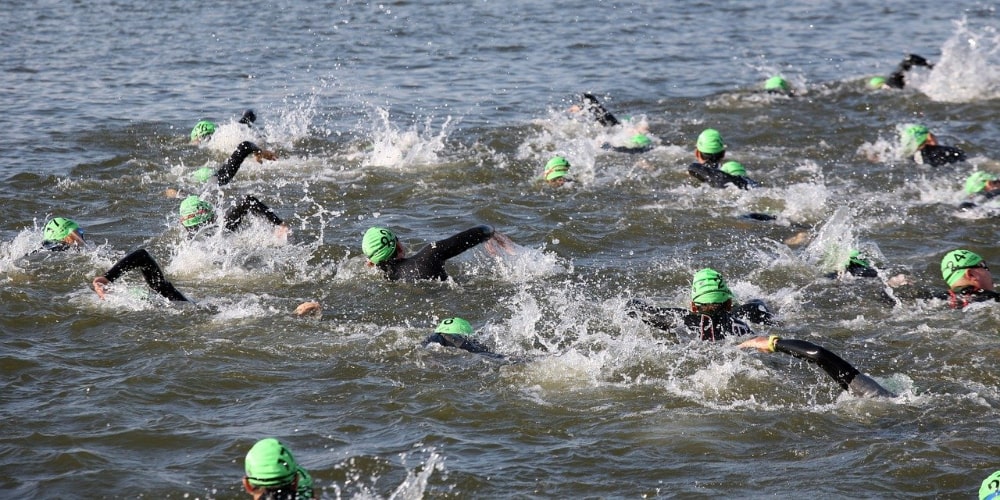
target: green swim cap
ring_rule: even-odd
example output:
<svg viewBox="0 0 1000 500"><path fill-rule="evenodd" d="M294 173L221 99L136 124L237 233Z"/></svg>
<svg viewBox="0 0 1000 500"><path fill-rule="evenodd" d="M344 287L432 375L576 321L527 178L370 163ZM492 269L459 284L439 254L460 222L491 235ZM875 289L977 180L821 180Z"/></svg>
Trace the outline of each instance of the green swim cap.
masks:
<svg viewBox="0 0 1000 500"><path fill-rule="evenodd" d="M698 151L707 154L716 154L724 151L726 147L723 142L721 135L716 129L706 129L699 135L696 146Z"/></svg>
<svg viewBox="0 0 1000 500"><path fill-rule="evenodd" d="M968 177L965 183L965 191L971 195L973 195L982 191L986 188L988 182L998 180L997 176L991 173L983 171L976 171Z"/></svg>
<svg viewBox="0 0 1000 500"><path fill-rule="evenodd" d="M200 199L198 196L193 195L184 199L181 204L179 210L180 220L183 226L188 227L195 227L215 220L215 213L211 204Z"/></svg>
<svg viewBox="0 0 1000 500"><path fill-rule="evenodd" d="M45 241L61 241L67 237L75 230L79 230L79 225L74 221L68 218L56 217L49 221L44 228L43 237Z"/></svg>
<svg viewBox="0 0 1000 500"><path fill-rule="evenodd" d="M547 162L543 175L544 179L548 181L554 180L567 175L570 165L568 161L562 156L555 156Z"/></svg>
<svg viewBox="0 0 1000 500"><path fill-rule="evenodd" d="M941 267L942 277L950 287L964 275L961 271L968 269L979 267L985 267L983 259L980 255L970 251L962 249L958 249L950 252L944 256L941 262Z"/></svg>
<svg viewBox="0 0 1000 500"><path fill-rule="evenodd" d="M367 230L363 238L362 249L368 260L374 264L379 264L388 260L395 255L397 247L397 238L391 230L380 227L373 227Z"/></svg>
<svg viewBox="0 0 1000 500"><path fill-rule="evenodd" d="M456 335L472 335L474 332L470 323L464 319L458 317L443 319L435 331L437 333L442 333Z"/></svg>
<svg viewBox="0 0 1000 500"><path fill-rule="evenodd" d="M1000 471L996 471L983 480L979 493L979 500L984 500L997 498L996 494L1000 489Z"/></svg>
<svg viewBox="0 0 1000 500"><path fill-rule="evenodd" d="M774 76L765 81L764 87L766 91L774 90L787 91L791 89L788 83L783 77L779 76Z"/></svg>
<svg viewBox="0 0 1000 500"><path fill-rule="evenodd" d="M694 276L692 282L692 296L691 300L696 304L716 304L723 303L733 298L732 293L720 273L710 268L705 268L698 271Z"/></svg>
<svg viewBox="0 0 1000 500"><path fill-rule="evenodd" d="M881 76L877 76L872 78L867 82L867 86L871 89L880 89L887 84L887 79Z"/></svg>
<svg viewBox="0 0 1000 500"><path fill-rule="evenodd" d="M720 169L724 172L731 175L736 176L746 176L746 171L744 167L741 163L734 161L728 161L722 165Z"/></svg>
<svg viewBox="0 0 1000 500"><path fill-rule="evenodd" d="M652 142L647 135L639 133L633 136L629 139L628 147L636 149L650 147L652 144Z"/></svg>
<svg viewBox="0 0 1000 500"><path fill-rule="evenodd" d="M249 483L256 487L271 487L287 485L293 482L298 469L298 465L289 449L276 439L272 438L267 438L259 441L250 449L245 458L245 472Z"/></svg>
<svg viewBox="0 0 1000 500"><path fill-rule="evenodd" d="M904 149L911 153L917 151L926 141L930 132L927 127L923 125L909 125L903 130L902 140Z"/></svg>
<svg viewBox="0 0 1000 500"><path fill-rule="evenodd" d="M210 121L204 120L197 123L192 130L190 135L191 141L195 141L204 137L211 136L216 130L216 124Z"/></svg>
<svg viewBox="0 0 1000 500"><path fill-rule="evenodd" d="M193 178L199 182L207 182L210 178L216 174L216 172L214 169L207 167L203 167L198 169L191 174Z"/></svg>
<svg viewBox="0 0 1000 500"><path fill-rule="evenodd" d="M855 265L865 267L870 267L870 263L868 260L861 258L861 253L857 250L851 250L849 257L849 265Z"/></svg>

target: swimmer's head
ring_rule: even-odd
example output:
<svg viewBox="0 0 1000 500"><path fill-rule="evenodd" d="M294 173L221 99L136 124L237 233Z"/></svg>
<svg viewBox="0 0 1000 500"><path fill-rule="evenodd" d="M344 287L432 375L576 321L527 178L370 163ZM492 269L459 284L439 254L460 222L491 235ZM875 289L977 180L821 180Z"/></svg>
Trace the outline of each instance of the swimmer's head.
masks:
<svg viewBox="0 0 1000 500"><path fill-rule="evenodd" d="M210 121L202 120L195 125L190 134L190 138L192 142L200 140L211 136L216 130L216 124Z"/></svg>
<svg viewBox="0 0 1000 500"><path fill-rule="evenodd" d="M197 196L193 195L184 199L181 204L179 210L180 222L185 228L192 229L196 228L204 224L214 222L216 215L211 204L202 200Z"/></svg>
<svg viewBox="0 0 1000 500"><path fill-rule="evenodd" d="M850 253L848 263L850 265L865 267L870 267L870 262L866 259L863 258L858 250L852 250Z"/></svg>
<svg viewBox="0 0 1000 500"><path fill-rule="evenodd" d="M705 268L698 271L694 276L692 282L692 288L691 301L696 304L719 304L724 303L732 299L733 295L721 274L713 269L709 268Z"/></svg>
<svg viewBox="0 0 1000 500"><path fill-rule="evenodd" d="M570 167L570 163L563 156L555 156L548 161L545 167L543 174L544 179L549 182L555 181L555 180L566 176Z"/></svg>
<svg viewBox="0 0 1000 500"><path fill-rule="evenodd" d="M699 152L709 155L716 155L725 151L726 147L720 134L717 130L709 128L702 131L697 140L696 147Z"/></svg>
<svg viewBox="0 0 1000 500"><path fill-rule="evenodd" d="M927 141L930 133L926 126L918 124L913 124L905 127L902 133L902 146L908 155L918 151Z"/></svg>
<svg viewBox="0 0 1000 500"><path fill-rule="evenodd" d="M247 480L253 487L265 487L272 488L291 484L296 477L298 465L290 450L275 438L267 438L259 441L250 449L245 458L245 472Z"/></svg>
<svg viewBox="0 0 1000 500"><path fill-rule="evenodd" d="M867 83L867 87L874 90L882 89L887 86L887 80L885 77L878 76L870 78Z"/></svg>
<svg viewBox="0 0 1000 500"><path fill-rule="evenodd" d="M983 171L976 171L967 178L964 188L968 194L973 195L981 192L987 189L990 184L997 181L998 177L991 173Z"/></svg>
<svg viewBox="0 0 1000 500"><path fill-rule="evenodd" d="M470 323L464 319L457 317L443 319L434 332L455 335L472 335L474 332Z"/></svg>
<svg viewBox="0 0 1000 500"><path fill-rule="evenodd" d="M744 167L741 163L734 161L728 161L719 168L724 172L731 175L736 176L746 176L746 171Z"/></svg>
<svg viewBox="0 0 1000 500"><path fill-rule="evenodd" d="M973 252L962 249L957 249L946 254L941 261L941 275L950 288L966 274L963 271L980 267L985 268L986 264L981 256Z"/></svg>
<svg viewBox="0 0 1000 500"><path fill-rule="evenodd" d="M649 137L645 134L640 133L634 135L630 138L628 142L627 147L631 149L642 149L650 147L653 144Z"/></svg>
<svg viewBox="0 0 1000 500"><path fill-rule="evenodd" d="M398 239L394 233L388 229L380 227L373 227L368 229L363 237L362 248L364 254L372 264L378 264L390 260L396 253Z"/></svg>
<svg viewBox="0 0 1000 500"><path fill-rule="evenodd" d="M764 88L767 91L782 92L786 92L790 91L790 86L784 78L780 76L774 76L765 81Z"/></svg>
<svg viewBox="0 0 1000 500"><path fill-rule="evenodd" d="M208 167L203 167L198 169L191 174L192 178L199 182L207 182L210 178L216 174L216 171Z"/></svg>
<svg viewBox="0 0 1000 500"><path fill-rule="evenodd" d="M994 500L1000 498L1000 471L996 471L982 481L979 491L979 500Z"/></svg>
<svg viewBox="0 0 1000 500"><path fill-rule="evenodd" d="M83 232L78 223L71 219L61 217L57 217L52 219L44 226L43 237L45 241L54 242L61 242L68 238L72 233L76 232L80 237L81 242Z"/></svg>

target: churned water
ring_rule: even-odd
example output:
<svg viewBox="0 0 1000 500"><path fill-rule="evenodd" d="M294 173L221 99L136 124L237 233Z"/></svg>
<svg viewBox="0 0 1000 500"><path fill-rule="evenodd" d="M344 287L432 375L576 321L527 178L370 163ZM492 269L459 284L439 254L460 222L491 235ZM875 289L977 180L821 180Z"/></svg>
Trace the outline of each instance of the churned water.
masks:
<svg viewBox="0 0 1000 500"><path fill-rule="evenodd" d="M971 497L999 463L996 424L1000 309L987 303L956 312L933 300L886 305L882 280L824 278L855 248L930 290L944 287L937 267L943 253L962 246L1000 263L995 224L1000 204L960 212L963 180L975 169L1000 173L1000 54L996 4L988 2L707 2L429 2L138 2L99 0L88 2L6 1L0 9L0 131L0 310L0 466L0 498L242 498L243 455L258 438L283 439L313 476L322 498L823 497ZM900 396L882 400L852 398L813 365L781 355L738 351L736 339L713 345L670 337L625 314L630 298L684 308L692 273L704 266L721 270L739 299L763 298L777 313L781 324L757 330L826 345ZM364 265L360 237L372 224L392 227L411 250L484 222L516 241L515 253L496 258L477 248L450 262L447 283L389 283ZM262 225L236 235L186 239L177 221L178 196L199 195L222 207L244 193L260 197L293 227L287 242ZM751 191L711 189L687 176L696 136L706 126L721 130L730 151L763 186ZM146 294L139 276L128 276L101 302L89 283L128 251L145 246L196 307L172 305ZM938 169L914 164L897 145L901 126L925 122L943 143L964 148L970 161ZM419 346L440 318L466 317L503 360ZM224 190L195 183L189 174L203 164L218 165L245 138L278 152L277 162L248 162ZM47 218L69 216L83 225L90 246L83 252L36 253ZM604 129L565 112L583 90L597 94L628 126ZM915 68L904 91L871 91L864 84L873 75L887 75L909 51L929 58L935 69ZM551 190L536 179L554 153L567 156L575 183ZM647 126L656 148L634 156L600 147L625 141L634 125ZM216 120L221 128L206 145L188 145L188 131L200 119ZM783 74L799 94L792 98L760 93L765 78ZM290 312L306 299L323 303L323 318L297 318ZM252 132L235 123L247 107L260 117ZM748 211L773 214L773 222L741 218Z"/></svg>

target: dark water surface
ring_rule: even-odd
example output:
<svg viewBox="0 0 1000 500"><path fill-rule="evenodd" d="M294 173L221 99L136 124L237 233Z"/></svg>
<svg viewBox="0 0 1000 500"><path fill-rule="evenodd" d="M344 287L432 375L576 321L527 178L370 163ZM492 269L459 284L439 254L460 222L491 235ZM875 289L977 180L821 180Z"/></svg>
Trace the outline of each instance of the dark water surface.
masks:
<svg viewBox="0 0 1000 500"><path fill-rule="evenodd" d="M243 455L262 436L284 439L315 479L323 498L823 497L971 497L999 465L996 433L1000 308L982 303L959 313L934 300L886 306L881 280L824 279L853 247L929 289L942 289L939 258L954 247L970 248L997 264L996 203L959 213L963 181L974 169L999 172L1000 63L995 4L986 2L456 2L6 2L0 10L0 103L0 204L6 213L0 228L0 498L242 498ZM815 366L783 356L737 351L735 339L714 345L670 338L625 314L630 297L683 308L693 272L708 265L725 273L738 299L764 298L782 321L757 333L807 339L837 352L900 396L878 401L847 396ZM479 223L490 223L519 243L515 254L495 258L478 248L450 262L448 283L387 283L365 266L359 238L370 225L389 226L411 250ZM177 222L178 198L164 195L169 187L225 205L240 194L255 194L292 225L291 240L280 242L263 225L236 235L187 240ZM90 280L138 246L151 251L175 285L200 305L187 308L144 297L141 279L131 275L103 302L89 288ZM687 174L696 136L706 126L721 130L730 151L764 187L750 192L698 186ZM971 161L937 169L912 163L897 146L898 129L909 122L927 123L943 143L963 147ZM440 318L464 316L505 361L418 345ZM279 161L248 162L222 191L193 182L189 173L204 164L219 165L243 138L276 150ZM79 253L25 255L39 247L46 219L71 216L84 227L91 247ZM937 67L916 70L904 91L868 91L867 78L890 72L907 51L926 55ZM564 112L579 91L595 92L628 126L606 130ZM543 165L555 153L569 158L574 184L554 191L537 182ZM647 125L657 147L639 156L600 148L626 141L634 124ZM758 93L763 80L781 72L799 92L795 99ZM210 143L192 147L186 136L200 118L222 124ZM298 319L289 312L304 300L321 301L323 319ZM234 123L251 106L260 118L254 133ZM770 223L740 218L749 211L774 214ZM805 243L785 242L804 231Z"/></svg>

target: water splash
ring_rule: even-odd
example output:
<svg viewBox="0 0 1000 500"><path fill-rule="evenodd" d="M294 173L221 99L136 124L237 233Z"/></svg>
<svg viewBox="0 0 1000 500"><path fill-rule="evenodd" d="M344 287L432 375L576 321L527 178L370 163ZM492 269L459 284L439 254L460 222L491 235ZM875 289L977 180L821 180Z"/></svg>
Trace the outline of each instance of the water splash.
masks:
<svg viewBox="0 0 1000 500"><path fill-rule="evenodd" d="M404 168L423 165L432 165L440 162L439 154L446 149L445 142L452 126L452 118L448 117L437 132L433 131L432 118L427 118L422 131L415 125L403 131L390 121L389 110L382 108L375 108L378 119L371 134L372 147L363 164L367 166Z"/></svg>
<svg viewBox="0 0 1000 500"><path fill-rule="evenodd" d="M970 26L968 20L964 18L955 22L955 32L942 46L940 59L930 73L911 72L907 76L908 82L935 101L946 102L969 102L994 99L1000 96L1000 35L994 27L989 26L978 28Z"/></svg>

